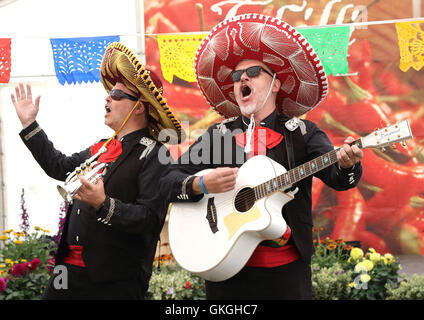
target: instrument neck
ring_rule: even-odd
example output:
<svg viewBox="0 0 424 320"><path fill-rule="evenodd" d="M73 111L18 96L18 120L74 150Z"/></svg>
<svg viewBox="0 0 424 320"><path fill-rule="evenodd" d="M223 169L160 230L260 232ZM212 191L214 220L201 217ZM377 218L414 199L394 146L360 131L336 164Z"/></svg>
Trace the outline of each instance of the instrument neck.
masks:
<svg viewBox="0 0 424 320"><path fill-rule="evenodd" d="M318 157L299 166L288 171L283 174L272 179L253 188L254 190L256 200L263 198L279 190L283 190L287 189L296 183L334 164L338 162L337 155L338 148L331 151ZM355 145L362 149L362 144L360 139L357 139L349 145Z"/></svg>

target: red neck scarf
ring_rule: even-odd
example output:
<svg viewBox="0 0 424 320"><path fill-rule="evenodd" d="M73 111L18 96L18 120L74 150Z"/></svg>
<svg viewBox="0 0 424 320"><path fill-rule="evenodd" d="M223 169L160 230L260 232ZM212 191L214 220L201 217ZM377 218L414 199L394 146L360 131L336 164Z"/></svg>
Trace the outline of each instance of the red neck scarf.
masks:
<svg viewBox="0 0 424 320"><path fill-rule="evenodd" d="M255 126L251 141L251 152L249 153L249 157L256 155L266 155L266 149L272 149L280 143L284 137L279 133L269 128L259 126ZM237 144L244 148L246 143L246 130L245 132L235 135L235 139Z"/></svg>
<svg viewBox="0 0 424 320"><path fill-rule="evenodd" d="M97 161L101 162L102 163L107 163L112 162L117 159L117 158L122 152L122 146L120 141L116 139L112 139L106 146L107 150L106 152L100 155ZM104 142L100 142L91 146L91 154L92 156L97 153L102 146L103 146Z"/></svg>

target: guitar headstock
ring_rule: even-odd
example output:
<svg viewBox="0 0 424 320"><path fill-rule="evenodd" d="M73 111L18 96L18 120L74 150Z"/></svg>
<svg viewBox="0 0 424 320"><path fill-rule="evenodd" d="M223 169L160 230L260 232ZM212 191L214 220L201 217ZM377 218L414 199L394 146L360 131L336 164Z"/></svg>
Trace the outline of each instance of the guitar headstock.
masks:
<svg viewBox="0 0 424 320"><path fill-rule="evenodd" d="M410 127L409 120L405 119L397 123L375 131L360 139L363 148L384 148L390 145L394 145L395 144L412 138L412 132Z"/></svg>

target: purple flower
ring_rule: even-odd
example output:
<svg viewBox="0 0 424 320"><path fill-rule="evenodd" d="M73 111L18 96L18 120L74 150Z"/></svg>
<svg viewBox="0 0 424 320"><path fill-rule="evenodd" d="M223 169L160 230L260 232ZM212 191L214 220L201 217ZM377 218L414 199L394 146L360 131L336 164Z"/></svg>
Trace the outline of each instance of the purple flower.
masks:
<svg viewBox="0 0 424 320"><path fill-rule="evenodd" d="M0 278L0 293L6 290L7 286L7 283L5 278Z"/></svg>
<svg viewBox="0 0 424 320"><path fill-rule="evenodd" d="M21 218L21 224L20 226L22 231L26 234L28 233L29 225L29 220L28 222L29 217L26 206L25 201L24 187L23 189L22 187L21 202L21 211L22 209Z"/></svg>
<svg viewBox="0 0 424 320"><path fill-rule="evenodd" d="M56 235L53 238L54 241L57 245L60 241L61 237L65 222L66 218L66 213L68 209L69 203L66 201L64 201L61 206L60 208L59 219L58 231Z"/></svg>
<svg viewBox="0 0 424 320"><path fill-rule="evenodd" d="M168 295L172 295L174 292L174 288L172 285L166 293Z"/></svg>

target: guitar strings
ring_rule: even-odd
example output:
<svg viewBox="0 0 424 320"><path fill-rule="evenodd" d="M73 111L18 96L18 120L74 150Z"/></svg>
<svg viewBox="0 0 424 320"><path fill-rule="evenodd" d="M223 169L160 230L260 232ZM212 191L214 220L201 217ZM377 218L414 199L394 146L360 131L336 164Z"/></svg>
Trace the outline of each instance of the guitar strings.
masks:
<svg viewBox="0 0 424 320"><path fill-rule="evenodd" d="M251 192L241 190L236 196L234 203L234 207L237 208L242 205L252 203L253 205L249 207L248 211L254 204L258 200L264 197L280 190L289 188L293 184L285 184L280 181L281 186L279 188L275 188L274 184L270 183L269 187L264 186L272 180L277 179L281 179L282 175L289 174L289 171L286 172L267 181L254 187L250 187ZM330 161L329 166L337 162L336 153L341 148L337 148L327 153L303 164L302 167L309 163L309 167L311 162L323 157L324 156L328 156ZM219 207L229 205L233 202L232 196L230 199L226 199L222 201L215 204L215 207ZM259 198L255 195L262 192L263 196L259 197ZM309 172L312 172L311 168L309 168ZM245 194L240 195L241 191ZM310 175L310 174L304 176L306 177ZM261 187L264 190L260 190ZM256 188L257 191L253 190ZM324 168L323 166L320 170ZM290 174L289 176L291 181ZM286 181L286 179L283 180Z"/></svg>

